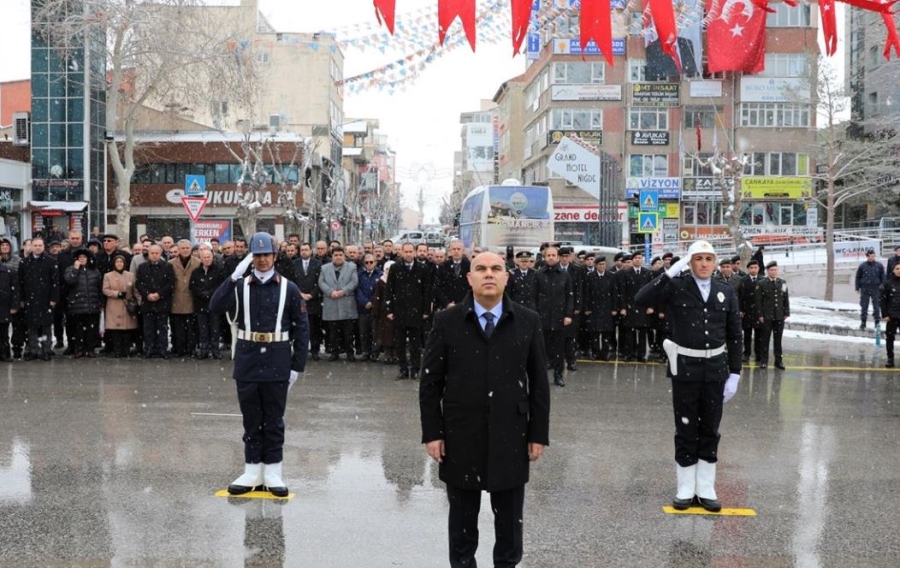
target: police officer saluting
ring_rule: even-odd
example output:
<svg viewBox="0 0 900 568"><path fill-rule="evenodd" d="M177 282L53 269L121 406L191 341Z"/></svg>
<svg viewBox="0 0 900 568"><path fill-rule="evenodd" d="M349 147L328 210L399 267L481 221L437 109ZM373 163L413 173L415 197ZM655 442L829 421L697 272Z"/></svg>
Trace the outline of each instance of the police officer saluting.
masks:
<svg viewBox="0 0 900 568"><path fill-rule="evenodd" d="M671 326L671 338L664 341L663 346L668 357L668 374L672 380L673 405L676 425L675 446L677 493L673 503L674 509L683 510L689 508L696 498L704 509L713 512L722 510L715 491L715 484L719 427L723 406L736 392L740 376L742 339L738 300L731 286L712 278L716 265L716 253L708 241L697 241L689 248L687 256L669 268L665 273L641 288L634 301L638 307L664 306ZM681 276L682 269L689 264L691 271Z"/></svg>
<svg viewBox="0 0 900 568"><path fill-rule="evenodd" d="M238 398L243 417L245 452L245 472L228 487L229 494L240 495L264 485L274 496L287 497L288 489L282 479L282 465L284 434L284 415L288 391L305 367L309 342L309 327L306 312L297 286L275 271L276 248L273 237L266 233L255 233L250 243L250 252L234 270L233 274L216 291L210 301L210 311L221 314L235 309L238 326L233 377L236 381ZM248 276L243 276L252 262L254 268Z"/></svg>

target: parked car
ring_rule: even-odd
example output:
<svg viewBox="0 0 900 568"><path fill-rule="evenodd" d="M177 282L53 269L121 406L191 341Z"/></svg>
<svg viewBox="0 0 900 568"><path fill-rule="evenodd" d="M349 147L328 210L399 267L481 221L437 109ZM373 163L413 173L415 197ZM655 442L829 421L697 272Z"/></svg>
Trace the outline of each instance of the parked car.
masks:
<svg viewBox="0 0 900 568"><path fill-rule="evenodd" d="M410 243L417 245L423 243L430 247L437 248L443 248L446 244L445 237L442 232L434 232L414 230L403 231L390 238L396 244Z"/></svg>

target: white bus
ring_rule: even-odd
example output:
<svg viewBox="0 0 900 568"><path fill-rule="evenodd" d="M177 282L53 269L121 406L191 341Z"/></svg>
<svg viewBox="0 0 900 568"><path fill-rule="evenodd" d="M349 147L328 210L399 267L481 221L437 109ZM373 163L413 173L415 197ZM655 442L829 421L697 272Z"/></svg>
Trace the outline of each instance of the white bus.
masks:
<svg viewBox="0 0 900 568"><path fill-rule="evenodd" d="M554 241L553 206L551 188L544 186L524 186L515 180L505 180L501 185L481 186L471 191L460 206L459 237L467 251L477 246L499 251L508 246L521 247L536 247L545 242Z"/></svg>

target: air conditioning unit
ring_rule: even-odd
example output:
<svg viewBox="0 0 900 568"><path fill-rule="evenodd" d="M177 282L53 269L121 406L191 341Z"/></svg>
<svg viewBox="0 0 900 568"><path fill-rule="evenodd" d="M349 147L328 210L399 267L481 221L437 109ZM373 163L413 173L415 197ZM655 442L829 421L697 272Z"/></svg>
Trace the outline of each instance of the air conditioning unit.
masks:
<svg viewBox="0 0 900 568"><path fill-rule="evenodd" d="M282 116L279 114L273 114L269 116L269 129L270 133L274 133L282 131Z"/></svg>
<svg viewBox="0 0 900 568"><path fill-rule="evenodd" d="M24 112L13 113L14 133L14 145L19 146L26 146L30 145L30 113Z"/></svg>

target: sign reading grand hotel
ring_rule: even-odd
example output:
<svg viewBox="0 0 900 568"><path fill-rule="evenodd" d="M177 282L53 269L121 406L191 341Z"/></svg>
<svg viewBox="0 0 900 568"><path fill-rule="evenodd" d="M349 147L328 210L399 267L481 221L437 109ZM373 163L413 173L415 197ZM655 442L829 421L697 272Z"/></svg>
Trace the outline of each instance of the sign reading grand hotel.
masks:
<svg viewBox="0 0 900 568"><path fill-rule="evenodd" d="M680 84L672 83L637 83L633 85L632 100L632 106L663 106L672 107L680 105Z"/></svg>

